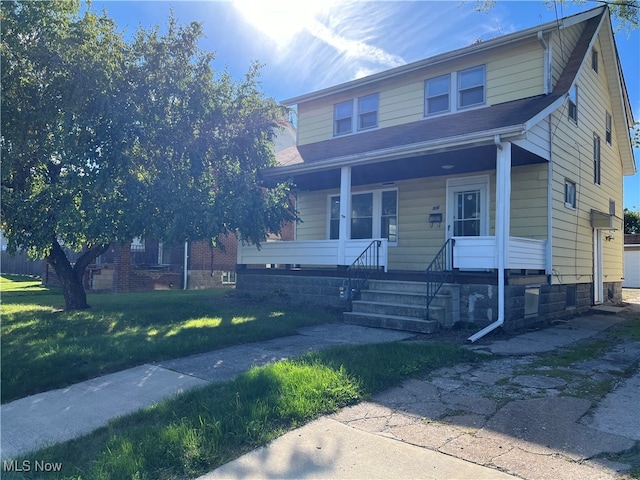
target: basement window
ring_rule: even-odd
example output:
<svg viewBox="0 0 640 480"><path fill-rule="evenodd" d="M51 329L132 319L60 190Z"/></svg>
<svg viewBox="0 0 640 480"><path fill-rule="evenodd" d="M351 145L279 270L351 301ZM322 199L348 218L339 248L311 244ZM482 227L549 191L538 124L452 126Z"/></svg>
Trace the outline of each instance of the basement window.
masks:
<svg viewBox="0 0 640 480"><path fill-rule="evenodd" d="M576 285L575 284L573 285L567 285L566 290L566 307L567 309L571 309L576 307L577 289Z"/></svg>
<svg viewBox="0 0 640 480"><path fill-rule="evenodd" d="M525 317L530 317L538 315L539 308L540 288L539 286L530 286L525 288L525 312L524 310Z"/></svg>
<svg viewBox="0 0 640 480"><path fill-rule="evenodd" d="M236 272L234 271L226 271L222 272L222 284L225 285L235 285L236 283Z"/></svg>

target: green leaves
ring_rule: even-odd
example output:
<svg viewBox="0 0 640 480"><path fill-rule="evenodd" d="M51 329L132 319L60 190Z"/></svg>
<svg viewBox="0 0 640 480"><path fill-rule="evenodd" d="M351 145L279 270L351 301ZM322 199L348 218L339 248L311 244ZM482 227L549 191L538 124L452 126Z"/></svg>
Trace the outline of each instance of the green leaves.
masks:
<svg viewBox="0 0 640 480"><path fill-rule="evenodd" d="M2 110L3 114L2 151L2 226L11 249L31 248L41 256L49 255L53 239L60 239L68 246L79 249L85 245L129 241L135 236L153 236L168 242L217 238L221 234L234 233L258 243L271 231L278 232L283 220L296 218L288 198L288 184L265 185L258 172L273 165L272 139L279 120L285 116L285 109L263 95L258 86L259 64L254 64L243 79L237 83L224 71L218 74L211 68L214 55L197 47L203 31L199 23L180 25L172 15L165 29L139 30L131 41L126 41L111 18L93 13L90 8L81 15L78 1L26 2L2 2Z"/></svg>

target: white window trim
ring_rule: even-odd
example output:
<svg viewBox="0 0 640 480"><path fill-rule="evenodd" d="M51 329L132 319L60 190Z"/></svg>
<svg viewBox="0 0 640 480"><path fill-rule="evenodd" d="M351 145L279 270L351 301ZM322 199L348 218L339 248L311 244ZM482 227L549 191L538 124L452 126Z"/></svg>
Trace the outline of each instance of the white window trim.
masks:
<svg viewBox="0 0 640 480"><path fill-rule="evenodd" d="M340 101L333 104L333 137L340 137L357 134L357 133L371 131L379 128L380 112L380 99L379 92L363 95L362 95L349 100ZM366 97L370 97L371 96L377 96L376 122L375 126L360 128L359 125L359 121L361 112L359 110L359 100ZM336 129L336 108L337 106L351 101L352 108L351 123L351 127L350 131L342 133L338 133ZM372 113L370 112L362 112L365 113Z"/></svg>
<svg viewBox="0 0 640 480"><path fill-rule="evenodd" d="M565 207L575 211L577 207L577 185L574 181L565 178L563 195L564 199L564 203ZM574 192L573 198L574 204L567 202L567 186L572 184Z"/></svg>
<svg viewBox="0 0 640 480"><path fill-rule="evenodd" d="M372 234L380 233L382 222L382 193L392 191L396 192L397 205L396 218L396 227L398 231L400 214L398 188L387 188L383 189L374 189L358 191L352 191L350 195L373 194L372 203ZM326 224L326 239L330 239L331 215L331 198L340 196L338 192L333 194L328 194L326 203L327 207ZM400 233L396 230L396 242L389 241L388 246L397 246ZM347 223L348 228L347 237L349 240L351 237L351 224L352 216ZM371 238L380 238L380 235L375 235Z"/></svg>
<svg viewBox="0 0 640 480"><path fill-rule="evenodd" d="M484 64L460 70L456 74L457 79L456 92L456 102L458 110L466 110L471 108L475 108L486 104L486 67ZM483 77L482 83L483 95L482 101L480 102L465 106L461 106L461 94L462 90L460 86L461 76L460 74L469 71L473 70L481 68Z"/></svg>
<svg viewBox="0 0 640 480"><path fill-rule="evenodd" d="M356 131L365 131L372 130L378 128L379 122L379 113L380 109L379 102L379 93L374 93L372 94L364 95L354 99L354 103L356 115L355 114L356 122ZM369 97L374 97L375 95L376 101L376 109L371 111L364 112L360 111L360 100ZM375 125L370 126L366 127L360 127L360 117L364 114L371 113L375 112L376 116L376 120Z"/></svg>
<svg viewBox="0 0 640 480"><path fill-rule="evenodd" d="M613 122L611 114L607 111L605 113L605 141L607 145L612 146L612 137L613 139L612 130L612 122Z"/></svg>
<svg viewBox="0 0 640 480"><path fill-rule="evenodd" d="M337 128L337 120L338 122L337 113L337 109L338 105L347 104L350 101L344 101L338 102L333 105L333 136L336 137L348 135L352 134L354 130L353 128L354 124L354 116L355 111L353 103L353 100L351 100L352 105L351 116L351 130L347 132L338 133ZM349 117L345 117L340 120L348 118Z"/></svg>
<svg viewBox="0 0 640 480"><path fill-rule="evenodd" d="M487 83L486 64L483 64L475 66L425 79L423 83L423 118L433 118L447 115L459 112L482 108L486 107L487 91ZM472 70L479 68L483 68L483 98L482 102L466 106L460 106L459 74L466 71ZM427 113L427 83L432 80L449 75L450 82L449 91L449 108L439 112Z"/></svg>
<svg viewBox="0 0 640 480"><path fill-rule="evenodd" d="M221 283L224 285L235 285L237 282L237 272L235 271L225 271L221 272Z"/></svg>
<svg viewBox="0 0 640 480"><path fill-rule="evenodd" d="M602 150L601 137L594 132L593 139L593 158L594 176L593 180L595 185L601 186L602 182ZM597 172L595 171L597 167Z"/></svg>
<svg viewBox="0 0 640 480"><path fill-rule="evenodd" d="M424 104L423 108L425 117L431 117L443 115L451 113L452 109L451 94L453 84L451 77L456 74L454 72L429 78L424 81ZM428 96L428 90L427 92L428 83L432 80L436 80L443 77L448 77L449 88L447 92L448 100L448 107L446 110L430 113L428 111L427 105L430 98L438 97L443 95L432 96Z"/></svg>

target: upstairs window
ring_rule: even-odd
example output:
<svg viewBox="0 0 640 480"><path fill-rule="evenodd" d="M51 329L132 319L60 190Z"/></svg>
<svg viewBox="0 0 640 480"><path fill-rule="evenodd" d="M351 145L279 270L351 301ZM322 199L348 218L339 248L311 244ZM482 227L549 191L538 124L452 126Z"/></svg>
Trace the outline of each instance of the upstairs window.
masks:
<svg viewBox="0 0 640 480"><path fill-rule="evenodd" d="M353 101L349 100L349 101L339 103L334 105L334 135L336 136L350 133L352 132L353 106Z"/></svg>
<svg viewBox="0 0 640 480"><path fill-rule="evenodd" d="M450 109L450 86L451 82L450 75L449 74L427 80L425 83L425 115L430 115L443 112L448 112Z"/></svg>
<svg viewBox="0 0 640 480"><path fill-rule="evenodd" d="M334 104L334 136L338 136L352 133L357 130L358 131L374 128L378 126L378 93L369 95Z"/></svg>
<svg viewBox="0 0 640 480"><path fill-rule="evenodd" d="M358 98L358 130L362 130L377 127L378 111L378 93Z"/></svg>
<svg viewBox="0 0 640 480"><path fill-rule="evenodd" d="M600 137L594 134L593 141L593 154L594 176L594 183L600 186L601 182L601 162L600 141Z"/></svg>
<svg viewBox="0 0 640 480"><path fill-rule="evenodd" d="M610 145L612 144L612 119L611 115L607 112L606 111L605 120L606 142L609 146Z"/></svg>
<svg viewBox="0 0 640 480"><path fill-rule="evenodd" d="M458 72L458 108L464 108L485 103L485 66L479 66Z"/></svg>
<svg viewBox="0 0 640 480"><path fill-rule="evenodd" d="M564 197L565 202L565 206L572 209L576 209L576 186L575 182L565 179L565 193Z"/></svg>
<svg viewBox="0 0 640 480"><path fill-rule="evenodd" d="M568 118L577 124L578 118L578 89L577 85L573 85L575 86L570 90L569 94L568 105Z"/></svg>
<svg viewBox="0 0 640 480"><path fill-rule="evenodd" d="M593 49L592 52L592 68L597 74L598 72L598 51L595 49Z"/></svg>

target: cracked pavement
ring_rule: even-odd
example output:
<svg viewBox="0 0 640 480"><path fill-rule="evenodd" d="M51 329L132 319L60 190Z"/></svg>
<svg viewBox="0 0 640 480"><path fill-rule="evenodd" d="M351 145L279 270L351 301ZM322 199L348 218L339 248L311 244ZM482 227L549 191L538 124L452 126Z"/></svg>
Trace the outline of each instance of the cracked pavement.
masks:
<svg viewBox="0 0 640 480"><path fill-rule="evenodd" d="M476 364L466 364L438 370L425 378L408 380L400 386L377 395L368 401L344 409L329 417L346 425L442 453L530 480L558 478L567 479L623 479L632 465L623 461L622 453L640 445L640 341L627 341L613 346L595 359L579 361L563 367L553 367L537 361L546 355L545 350L536 346L530 349L535 354L515 355L498 342L493 342L496 351L504 353ZM599 332L595 336L577 339L588 342L598 338ZM607 388L607 395L598 388ZM560 349L574 347L576 343Z"/></svg>

